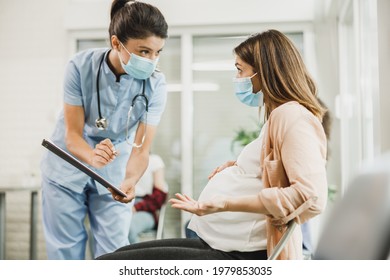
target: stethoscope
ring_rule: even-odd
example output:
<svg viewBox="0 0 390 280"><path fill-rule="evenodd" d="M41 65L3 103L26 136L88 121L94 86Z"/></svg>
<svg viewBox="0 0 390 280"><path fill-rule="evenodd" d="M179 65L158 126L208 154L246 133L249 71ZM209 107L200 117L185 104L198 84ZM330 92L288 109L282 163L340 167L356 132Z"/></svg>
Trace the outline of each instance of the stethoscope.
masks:
<svg viewBox="0 0 390 280"><path fill-rule="evenodd" d="M143 98L144 100L145 107L146 113L145 121L147 124L148 104L148 99L145 94L145 80L143 80L142 93L137 94L132 100L132 102L127 115L126 136L126 142L134 147L138 148L142 147L143 144L145 140L146 134L146 128L145 126L144 134L143 136L140 144L132 143L129 140L129 127L131 114L137 98ZM100 92L99 88L100 74L101 68L105 57L105 53L104 52L100 61L97 74L96 83L97 96L98 110L99 117L96 119L95 123L96 127L100 130L105 130L108 126L108 122L106 118L102 117L101 111L100 100Z"/></svg>

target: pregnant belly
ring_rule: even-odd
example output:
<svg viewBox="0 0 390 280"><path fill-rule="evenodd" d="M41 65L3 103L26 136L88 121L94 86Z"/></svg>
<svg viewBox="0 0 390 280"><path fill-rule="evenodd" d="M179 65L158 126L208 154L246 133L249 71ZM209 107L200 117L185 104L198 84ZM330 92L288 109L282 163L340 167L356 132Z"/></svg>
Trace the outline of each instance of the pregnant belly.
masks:
<svg viewBox="0 0 390 280"><path fill-rule="evenodd" d="M258 178L256 174L245 174L242 169L237 166L233 166L223 170L222 172L216 174L207 184L200 195L199 201L206 201L212 199L213 197L222 195L233 196L250 195L257 194L262 188L262 181Z"/></svg>

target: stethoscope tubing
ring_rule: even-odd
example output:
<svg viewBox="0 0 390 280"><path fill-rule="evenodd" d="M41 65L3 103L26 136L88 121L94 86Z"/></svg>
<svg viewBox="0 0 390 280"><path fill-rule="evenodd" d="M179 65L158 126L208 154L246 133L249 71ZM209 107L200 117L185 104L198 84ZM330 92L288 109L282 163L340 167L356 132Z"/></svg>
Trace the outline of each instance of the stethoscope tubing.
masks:
<svg viewBox="0 0 390 280"><path fill-rule="evenodd" d="M97 128L102 130L106 129L108 125L107 120L103 117L101 113L100 96L100 88L99 84L100 80L100 75L101 69L106 53L104 53L101 58L98 69L96 77L96 83L97 99L98 113L99 117L96 121L96 124ZM128 113L129 114L134 106L137 98L141 97L144 99L145 103L145 109L147 113L148 111L148 99L145 94L145 80L143 80L142 92L134 96L132 100L131 106Z"/></svg>

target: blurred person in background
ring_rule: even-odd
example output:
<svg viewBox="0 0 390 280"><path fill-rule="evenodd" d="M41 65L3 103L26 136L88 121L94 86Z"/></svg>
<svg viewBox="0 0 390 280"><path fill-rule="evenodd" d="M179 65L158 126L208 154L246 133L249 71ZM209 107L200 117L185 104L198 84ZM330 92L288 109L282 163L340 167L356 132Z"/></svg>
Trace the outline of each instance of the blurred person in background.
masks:
<svg viewBox="0 0 390 280"><path fill-rule="evenodd" d="M131 244L139 242L139 236L140 234L157 228L158 222L158 214L161 208L166 201L168 190L168 186L165 180L164 169L165 171L165 164L160 156L152 153L149 157L149 164L145 172L136 185L135 194L136 196L133 208L133 216L131 222L129 236L130 245Z"/></svg>

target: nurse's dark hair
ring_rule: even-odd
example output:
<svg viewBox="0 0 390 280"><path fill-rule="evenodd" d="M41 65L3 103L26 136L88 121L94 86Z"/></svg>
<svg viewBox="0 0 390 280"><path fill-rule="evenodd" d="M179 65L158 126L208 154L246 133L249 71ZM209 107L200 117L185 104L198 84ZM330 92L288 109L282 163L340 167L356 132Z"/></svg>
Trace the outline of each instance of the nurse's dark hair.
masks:
<svg viewBox="0 0 390 280"><path fill-rule="evenodd" d="M290 101L296 101L305 107L321 120L327 109L317 100L317 88L315 83L308 71L298 50L290 39L278 30L268 30L261 33L253 34L234 49L234 53L241 59L252 67L254 71L258 73L253 79L259 79L264 98L266 118L268 118L271 109Z"/></svg>
<svg viewBox="0 0 390 280"><path fill-rule="evenodd" d="M109 30L110 39L115 34L121 42L125 44L130 39L144 39L151 36L156 36L164 39L168 37L168 26L163 15L162 14L159 9L152 5L146 3L130 0L115 0L112 2L110 15L111 19Z"/></svg>

